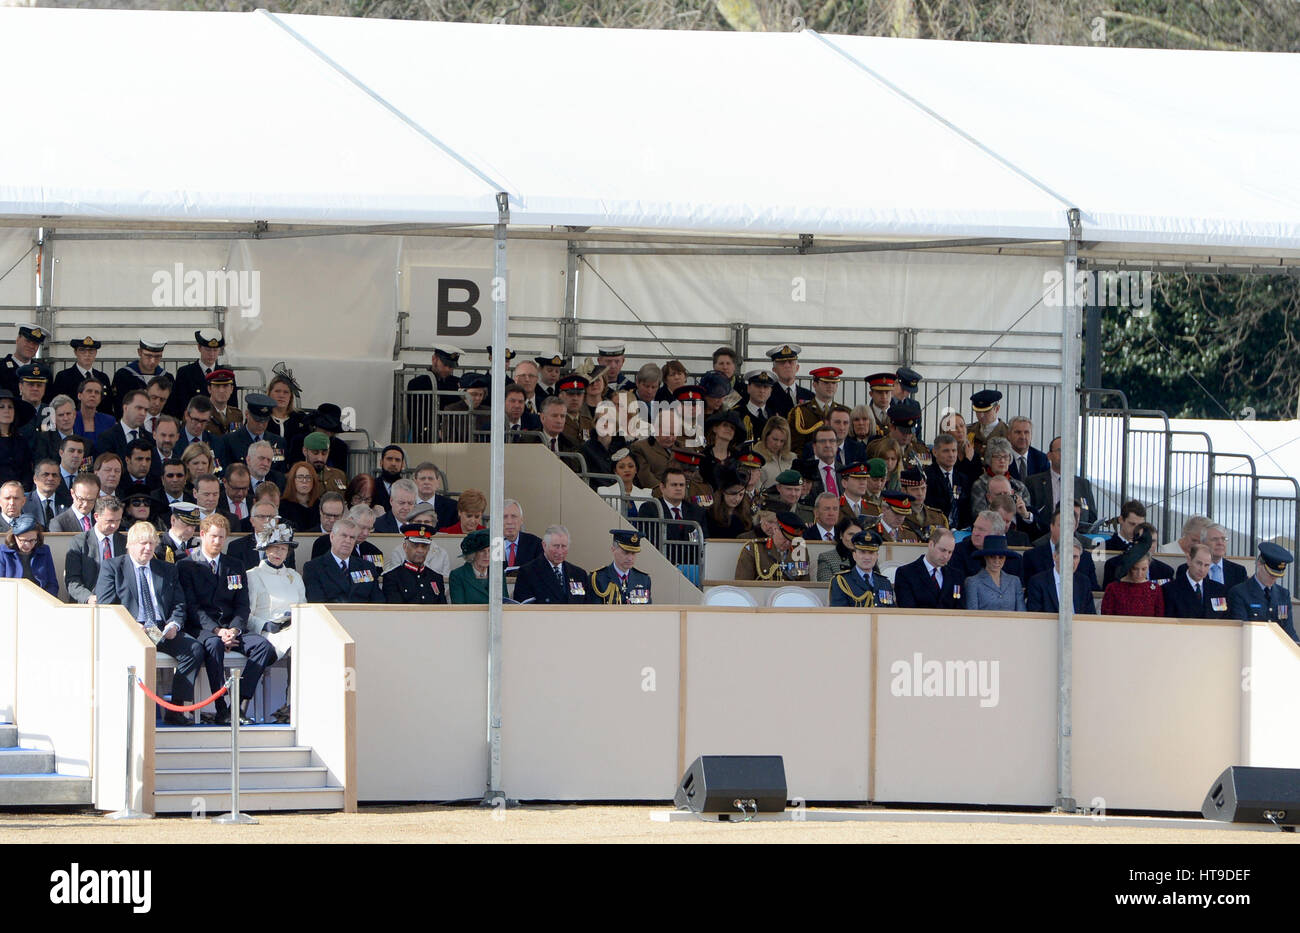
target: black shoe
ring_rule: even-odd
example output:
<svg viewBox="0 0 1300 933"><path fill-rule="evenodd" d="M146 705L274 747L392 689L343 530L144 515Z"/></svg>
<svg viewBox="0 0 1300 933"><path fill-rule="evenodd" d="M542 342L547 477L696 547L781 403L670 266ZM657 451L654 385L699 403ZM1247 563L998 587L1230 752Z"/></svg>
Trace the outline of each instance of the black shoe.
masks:
<svg viewBox="0 0 1300 933"><path fill-rule="evenodd" d="M243 714L242 713L239 720L241 726L251 726L257 724L254 720Z"/></svg>
<svg viewBox="0 0 1300 933"><path fill-rule="evenodd" d="M223 713L216 716L214 720L214 725L219 726L231 726L231 718L229 713Z"/></svg>
<svg viewBox="0 0 1300 933"><path fill-rule="evenodd" d="M163 713L163 724L170 726L188 726L192 725L192 721L183 714L175 712L170 711Z"/></svg>

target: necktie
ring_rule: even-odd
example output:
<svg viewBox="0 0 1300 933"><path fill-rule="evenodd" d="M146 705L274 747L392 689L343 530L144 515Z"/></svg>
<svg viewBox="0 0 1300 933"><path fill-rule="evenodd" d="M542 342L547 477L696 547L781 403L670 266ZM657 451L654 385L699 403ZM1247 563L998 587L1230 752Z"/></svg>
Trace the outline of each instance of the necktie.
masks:
<svg viewBox="0 0 1300 933"><path fill-rule="evenodd" d="M1018 467L1019 477L1022 482L1027 478L1027 471L1026 458L1022 456L1018 458Z"/></svg>
<svg viewBox="0 0 1300 933"><path fill-rule="evenodd" d="M48 527L54 516L53 503L53 499L44 499L44 510L46 518L46 527Z"/></svg>
<svg viewBox="0 0 1300 933"><path fill-rule="evenodd" d="M941 583L938 576L939 568L934 568L931 572L932 581L938 590L942 588Z"/></svg>
<svg viewBox="0 0 1300 933"><path fill-rule="evenodd" d="M105 537L103 540L103 556L104 560L108 560L112 558L111 538Z"/></svg>
<svg viewBox="0 0 1300 933"><path fill-rule="evenodd" d="M834 538L832 532L825 532L825 540L829 542L833 542Z"/></svg>
<svg viewBox="0 0 1300 933"><path fill-rule="evenodd" d="M838 496L838 490L835 484L834 471L830 465L825 465L823 469L826 477L826 491Z"/></svg>
<svg viewBox="0 0 1300 933"><path fill-rule="evenodd" d="M91 520L89 516L83 516L82 521L83 530L88 532L91 528Z"/></svg>
<svg viewBox="0 0 1300 933"><path fill-rule="evenodd" d="M681 518L681 513L679 507L673 507L672 510L674 518L680 520Z"/></svg>
<svg viewBox="0 0 1300 933"><path fill-rule="evenodd" d="M554 567L557 580L561 588L563 588L565 580L562 565Z"/></svg>
<svg viewBox="0 0 1300 933"><path fill-rule="evenodd" d="M508 557L507 566L515 566L515 562L516 542L508 542Z"/></svg>
<svg viewBox="0 0 1300 933"><path fill-rule="evenodd" d="M1212 579L1219 583L1223 583L1223 569L1221 564L1217 563L1211 565L1210 571L1210 575Z"/></svg>
<svg viewBox="0 0 1300 933"><path fill-rule="evenodd" d="M557 438L552 438L550 442L550 448L554 453L557 449Z"/></svg>
<svg viewBox="0 0 1300 933"><path fill-rule="evenodd" d="M133 443L137 438L137 431L133 429L129 432L128 441Z"/></svg>
<svg viewBox="0 0 1300 933"><path fill-rule="evenodd" d="M214 576L218 574L218 560L211 560L211 566L212 572Z"/></svg>
<svg viewBox="0 0 1300 933"><path fill-rule="evenodd" d="M146 567L137 567L141 612L144 617L141 622L151 622L155 620L156 614L152 595L148 580Z"/></svg>

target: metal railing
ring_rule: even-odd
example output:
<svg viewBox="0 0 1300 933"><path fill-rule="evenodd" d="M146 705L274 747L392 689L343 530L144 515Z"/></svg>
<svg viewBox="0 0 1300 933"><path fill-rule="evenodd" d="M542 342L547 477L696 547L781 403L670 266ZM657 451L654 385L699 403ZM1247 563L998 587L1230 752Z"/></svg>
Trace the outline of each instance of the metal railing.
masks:
<svg viewBox="0 0 1300 933"><path fill-rule="evenodd" d="M704 532L699 523L663 517L662 500L651 499L658 517L641 516L631 521L637 529L671 563L695 586L701 586L704 555Z"/></svg>

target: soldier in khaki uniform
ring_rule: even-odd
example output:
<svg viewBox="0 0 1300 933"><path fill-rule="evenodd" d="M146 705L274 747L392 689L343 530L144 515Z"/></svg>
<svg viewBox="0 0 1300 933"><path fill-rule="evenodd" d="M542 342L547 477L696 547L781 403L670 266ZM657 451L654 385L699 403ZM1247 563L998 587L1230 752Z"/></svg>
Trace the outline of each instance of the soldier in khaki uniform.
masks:
<svg viewBox="0 0 1300 933"><path fill-rule="evenodd" d="M586 392L591 380L580 373L572 372L562 375L555 385L566 405L566 420L564 429L561 433L571 441L575 447L580 448L586 443L593 429L594 420L582 410Z"/></svg>
<svg viewBox="0 0 1300 933"><path fill-rule="evenodd" d="M743 546L738 556L735 576L736 580L785 581L809 580L809 561L802 535L804 526L797 515L791 512L783 511L776 514L776 523L771 536L765 539L757 539Z"/></svg>
<svg viewBox="0 0 1300 933"><path fill-rule="evenodd" d="M879 518L883 508L881 499L887 480L888 467L885 461L877 457L869 459L867 463L868 471L863 498L861 514L864 520L874 521Z"/></svg>
<svg viewBox="0 0 1300 933"><path fill-rule="evenodd" d="M322 432L313 432L304 438L303 447L304 459L318 474L322 482L324 492L336 492L343 494L347 487L347 477L342 471L327 465L329 446L329 436Z"/></svg>
<svg viewBox="0 0 1300 933"><path fill-rule="evenodd" d="M832 365L812 370L814 399L803 402L792 410L788 418L791 428L791 449L797 457L801 456L805 444L813 440L816 432L828 420L843 371Z"/></svg>
<svg viewBox="0 0 1300 933"><path fill-rule="evenodd" d="M968 428L968 441L973 445L976 458L982 458L987 441L995 437L1009 438L1009 426L998 417L1002 395L1001 391L986 389L973 394L970 399L977 422Z"/></svg>
<svg viewBox="0 0 1300 933"><path fill-rule="evenodd" d="M858 460L843 465L837 469L842 492L840 499L840 520L863 521L863 511L871 505L866 498L867 486L870 476L870 468L866 462Z"/></svg>
<svg viewBox="0 0 1300 933"><path fill-rule="evenodd" d="M906 519L912 512L912 497L908 492L892 491L883 492L881 500L884 507L877 522L872 528L886 541L905 543L920 543L919 535L907 525Z"/></svg>
<svg viewBox="0 0 1300 933"><path fill-rule="evenodd" d="M208 388L207 393L213 406L208 430L215 436L220 436L237 430L243 423L243 413L239 408L229 403L235 384L235 375L232 370L225 368L217 368L207 375L206 380Z"/></svg>
<svg viewBox="0 0 1300 933"><path fill-rule="evenodd" d="M869 375L865 378L871 398L869 410L875 425L872 436L874 438L885 437L889 435L890 423L888 415L898 377L894 372L881 372Z"/></svg>
<svg viewBox="0 0 1300 933"><path fill-rule="evenodd" d="M799 501L803 494L805 479L797 470L790 469L777 474L775 488L770 490L764 503L764 508L777 513L792 513L801 521L800 528L804 527L814 519L813 508Z"/></svg>
<svg viewBox="0 0 1300 933"><path fill-rule="evenodd" d="M687 486L685 501L694 503L704 509L710 508L714 501L714 490L702 477L699 469L703 459L700 450L685 447L679 442L670 451L674 465L682 469L686 476ZM660 498L660 491L657 487L654 494Z"/></svg>
<svg viewBox="0 0 1300 933"><path fill-rule="evenodd" d="M889 411L890 423L890 438L898 444L902 451L901 469L912 467L923 470L933 462L933 457L929 449L915 437L914 430L921 417L921 409L918 403L908 398L894 404Z"/></svg>
<svg viewBox="0 0 1300 933"><path fill-rule="evenodd" d="M949 528L949 522L946 516L936 508L925 505L927 482L924 473L915 467L910 467L901 474L900 483L904 492L911 494L913 501L911 513L906 519L906 523L922 542L928 543L935 528Z"/></svg>
<svg viewBox="0 0 1300 933"><path fill-rule="evenodd" d="M676 441L675 420L671 412L661 412L652 437L641 438L630 445L630 450L638 465L636 485L646 489L656 489L662 480L664 470L673 462L671 450Z"/></svg>

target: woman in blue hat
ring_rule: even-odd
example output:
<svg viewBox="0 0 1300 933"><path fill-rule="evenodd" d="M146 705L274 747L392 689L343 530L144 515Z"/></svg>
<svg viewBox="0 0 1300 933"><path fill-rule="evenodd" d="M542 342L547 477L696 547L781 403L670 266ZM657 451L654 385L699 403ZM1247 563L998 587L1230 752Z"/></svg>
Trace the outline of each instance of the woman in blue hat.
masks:
<svg viewBox="0 0 1300 933"><path fill-rule="evenodd" d="M1015 555L1006 545L1006 537L1002 535L987 535L983 547L973 552L971 556L984 561L984 570L966 579L963 595L965 609L1000 612L1026 611L1022 582L1019 577L1004 572L1004 566L1008 557Z"/></svg>
<svg viewBox="0 0 1300 933"><path fill-rule="evenodd" d="M22 514L15 520L0 549L0 578L26 579L36 584L54 596L58 597L59 585L50 548L44 544L42 528L30 514Z"/></svg>

